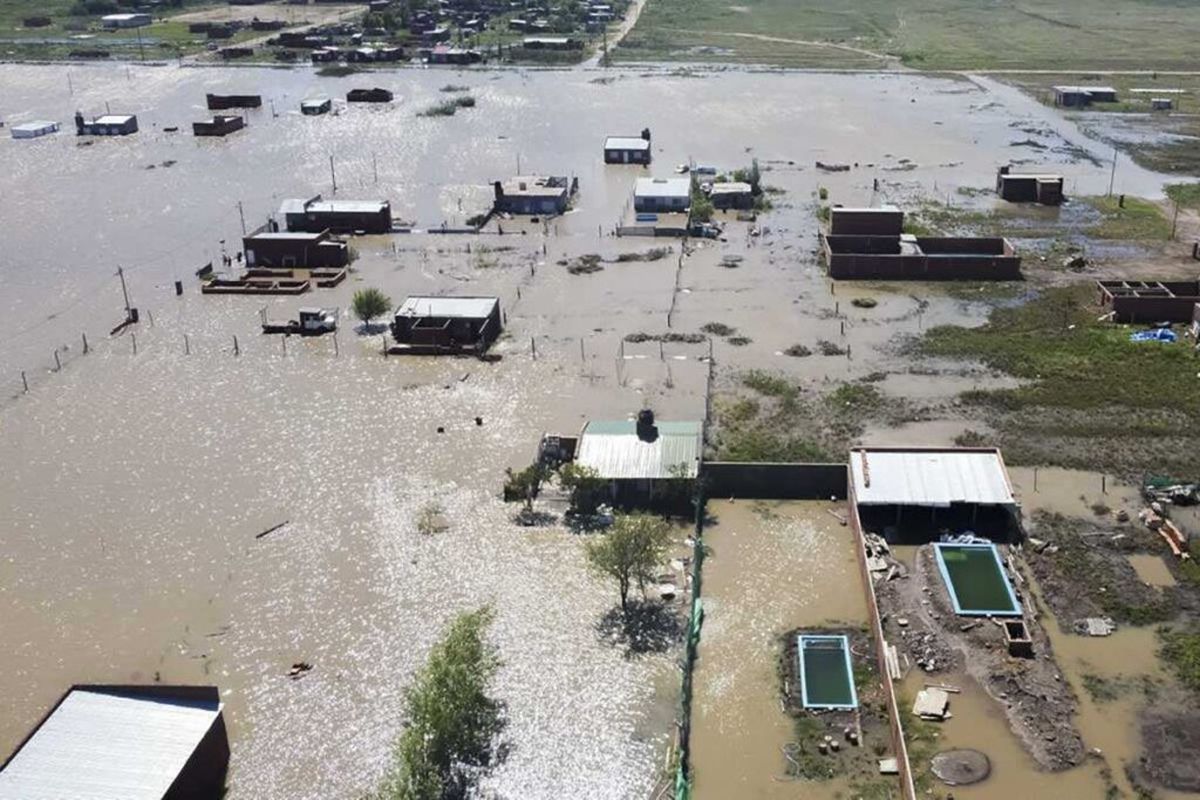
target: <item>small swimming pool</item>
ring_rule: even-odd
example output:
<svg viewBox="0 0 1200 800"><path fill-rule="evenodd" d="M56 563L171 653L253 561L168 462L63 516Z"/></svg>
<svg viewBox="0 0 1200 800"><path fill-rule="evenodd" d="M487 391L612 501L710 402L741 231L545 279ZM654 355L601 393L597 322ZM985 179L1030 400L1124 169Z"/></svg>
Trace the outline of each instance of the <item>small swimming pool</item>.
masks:
<svg viewBox="0 0 1200 800"><path fill-rule="evenodd" d="M1021 607L1003 570L997 548L992 543L968 544L936 543L934 547L940 572L950 594L956 613L969 616L1021 616Z"/></svg>
<svg viewBox="0 0 1200 800"><path fill-rule="evenodd" d="M798 638L797 659L802 691L802 700L804 708L825 709L852 709L858 707L847 637L843 635L813 635L801 634Z"/></svg>

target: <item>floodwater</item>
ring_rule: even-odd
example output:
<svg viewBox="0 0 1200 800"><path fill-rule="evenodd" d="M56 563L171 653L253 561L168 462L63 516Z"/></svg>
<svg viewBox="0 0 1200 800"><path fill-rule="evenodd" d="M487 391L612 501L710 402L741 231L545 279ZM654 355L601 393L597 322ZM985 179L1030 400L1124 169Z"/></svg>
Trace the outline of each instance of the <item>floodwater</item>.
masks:
<svg viewBox="0 0 1200 800"><path fill-rule="evenodd" d="M842 526L829 510L845 515L844 503L808 502L711 501L707 509L717 522L704 530L705 543L714 552L705 562L702 594L705 618L695 677L691 743L696 798L777 798L792 797L835 798L847 789L842 780L822 783L789 781L784 777L786 764L781 748L794 739L792 719L781 709L778 667L782 634L796 628L834 623L866 625L866 605L849 527Z"/></svg>
<svg viewBox="0 0 1200 800"><path fill-rule="evenodd" d="M621 344L628 332L694 331L709 320L736 326L755 341L746 346L714 341L717 369L772 366L817 384L890 370L895 338L927 325L983 320L986 307L940 298L923 307L906 292L892 294L870 314L849 309L816 264L815 194L824 185L835 203L865 204L988 184L1007 156L1008 124L1040 107L1018 96L995 97L965 82L905 75L713 74L703 77L629 71L400 71L326 80L305 69L0 65L6 125L41 118L64 122L63 133L35 141L0 140L0 231L0 464L0 639L9 655L0 682L8 711L0 720L0 753L7 753L72 681L216 682L227 704L233 747L230 799L358 797L382 776L402 720L402 690L451 614L489 602L497 611L494 635L504 662L495 691L508 705L510 754L486 785L502 797L642 797L656 784L672 729L663 719L679 680L670 654L629 659L594 631L615 593L585 570L581 542L561 528L519 529L498 497L504 467L528 464L542 431L576 432L587 418L625 418L648 404L665 420L704 416L708 345ZM520 235L465 237L424 233L359 238L355 275L338 288L289 299L200 296L192 273L236 249L243 223L256 228L287 198L323 193L344 198L386 197L418 229L460 224L489 203L491 181L519 172L577 175L582 191L574 212ZM608 264L597 274L573 276L555 262L589 252L612 256L662 244L611 237L641 169L603 166L598 152L603 135L653 130L657 175L690 158L732 168L758 157L769 183L785 190L758 229L732 221L725 242L703 243L688 259ZM284 319L304 304L347 306L354 291L369 284L392 295L451 292L500 296L508 319L497 363L381 357L379 336L359 335L346 317L336 339L287 340L258 333L259 313ZM225 140L198 140L187 134L208 92L261 92L265 108L249 113L249 128ZM398 102L309 119L297 113L300 99L363 85L391 87ZM72 113L103 111L138 113L140 134L85 143L69 133ZM446 83L469 85L478 105L451 118L420 117ZM789 344L844 339L851 357L792 359L780 354ZM849 594L820 576L803 607L828 617ZM1107 187L1107 169L1080 161L1060 165L1084 191ZM124 314L118 265L144 321L119 336L107 335ZM426 538L415 530L421 509L440 504L451 529ZM816 160L860 162L850 173L818 174ZM290 664L304 660L315 668L298 682L285 677ZM1154 194L1150 179L1122 190Z"/></svg>

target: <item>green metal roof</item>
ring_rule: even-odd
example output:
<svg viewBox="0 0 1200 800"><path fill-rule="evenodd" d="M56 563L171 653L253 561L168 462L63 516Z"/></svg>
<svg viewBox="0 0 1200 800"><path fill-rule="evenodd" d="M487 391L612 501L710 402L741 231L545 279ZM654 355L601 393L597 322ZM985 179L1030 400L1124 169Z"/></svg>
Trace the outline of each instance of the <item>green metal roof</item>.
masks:
<svg viewBox="0 0 1200 800"><path fill-rule="evenodd" d="M652 442L638 438L636 422L630 420L616 421L591 421L584 426L575 462L595 471L600 477L607 479L662 479L682 477L693 478L697 476L702 447L702 426L700 422L688 421L656 421L657 436Z"/></svg>

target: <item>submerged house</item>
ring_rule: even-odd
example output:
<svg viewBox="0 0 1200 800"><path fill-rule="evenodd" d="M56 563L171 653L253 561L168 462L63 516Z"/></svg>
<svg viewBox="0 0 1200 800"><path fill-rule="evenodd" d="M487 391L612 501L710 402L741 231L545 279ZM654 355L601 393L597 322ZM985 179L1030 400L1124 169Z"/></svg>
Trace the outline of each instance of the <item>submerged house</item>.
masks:
<svg viewBox="0 0 1200 800"><path fill-rule="evenodd" d="M376 87L369 89L352 89L347 94L347 102L381 103L392 102L394 94L388 90Z"/></svg>
<svg viewBox="0 0 1200 800"><path fill-rule="evenodd" d="M648 165L651 161L651 137L650 130L646 127L638 137L610 136L605 139L604 146L604 160L606 164L635 164Z"/></svg>
<svg viewBox="0 0 1200 800"><path fill-rule="evenodd" d="M755 200L752 187L749 183L741 182L722 182L707 185L706 191L714 207L719 210L732 209L750 209L754 207Z"/></svg>
<svg viewBox="0 0 1200 800"><path fill-rule="evenodd" d="M312 269L345 267L349 262L349 250L346 242L333 237L328 229L318 232L278 232L270 230L257 231L243 238L243 246L246 266L250 268L305 268Z"/></svg>
<svg viewBox="0 0 1200 800"><path fill-rule="evenodd" d="M667 483L695 480L699 473L702 451L702 423L698 421L657 421L652 411L644 409L635 420L588 421L580 432L574 455L574 463L593 471L598 477L608 482L610 499L624 505L640 504L651 500L664 489Z"/></svg>
<svg viewBox="0 0 1200 800"><path fill-rule="evenodd" d="M82 113L77 111L75 115L75 123L78 135L101 136L115 136L132 134L138 132L138 123L136 115L108 114L88 120L85 119Z"/></svg>
<svg viewBox="0 0 1200 800"><path fill-rule="evenodd" d="M1059 173L1014 173L1011 166L1003 166L998 169L996 180L996 192L1002 199L1012 202L1034 202L1046 205L1060 205L1064 198L1064 177Z"/></svg>
<svg viewBox="0 0 1200 800"><path fill-rule="evenodd" d="M578 179L569 179L565 176L518 176L503 182L497 181L494 185L496 210L503 213L523 215L546 215L561 214L566 211L571 198L578 190Z"/></svg>
<svg viewBox="0 0 1200 800"><path fill-rule="evenodd" d="M503 326L498 297L451 296L447 297L409 296L395 312L391 330L397 345L391 352L418 354L430 354L471 352L482 354L499 335Z"/></svg>
<svg viewBox="0 0 1200 800"><path fill-rule="evenodd" d="M75 685L63 695L0 769L0 800L216 800L223 796L230 752L218 689L212 686L156 686Z"/></svg>
<svg viewBox="0 0 1200 800"><path fill-rule="evenodd" d="M278 213L288 232L300 232L319 233L327 230L336 233L363 233L374 234L391 232L392 226L390 203L386 200L324 200L318 195L310 199L289 199L282 202Z"/></svg>
<svg viewBox="0 0 1200 800"><path fill-rule="evenodd" d="M640 178L636 181L634 196L634 210L643 213L659 213L686 212L691 204L691 178Z"/></svg>
<svg viewBox="0 0 1200 800"><path fill-rule="evenodd" d="M233 115L214 115L210 120L193 122L193 132L195 136L222 137L242 129L246 126L243 116Z"/></svg>
<svg viewBox="0 0 1200 800"><path fill-rule="evenodd" d="M822 234L823 249L830 276L836 279L919 280L1017 280L1021 279L1020 260L1009 240L1002 238L916 236L895 231L903 229L903 213L894 209L832 209L830 232ZM855 234L833 232L848 229L858 230Z"/></svg>

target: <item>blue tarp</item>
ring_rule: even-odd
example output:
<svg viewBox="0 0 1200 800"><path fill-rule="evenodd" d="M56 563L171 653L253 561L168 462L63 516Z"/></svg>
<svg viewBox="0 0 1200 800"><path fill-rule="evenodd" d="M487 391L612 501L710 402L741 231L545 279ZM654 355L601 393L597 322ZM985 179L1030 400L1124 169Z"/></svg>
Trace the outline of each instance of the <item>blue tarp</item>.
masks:
<svg viewBox="0 0 1200 800"><path fill-rule="evenodd" d="M1153 341L1168 342L1175 342L1178 336L1168 328L1156 329L1136 332L1130 335L1130 341L1137 342Z"/></svg>

